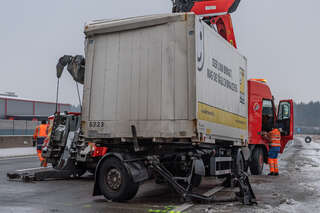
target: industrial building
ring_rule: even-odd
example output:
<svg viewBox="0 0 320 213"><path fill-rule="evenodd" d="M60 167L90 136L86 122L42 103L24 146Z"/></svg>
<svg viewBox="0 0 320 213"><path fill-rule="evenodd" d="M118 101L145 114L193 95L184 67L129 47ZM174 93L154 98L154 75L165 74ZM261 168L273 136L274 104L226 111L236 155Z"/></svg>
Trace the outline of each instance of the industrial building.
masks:
<svg viewBox="0 0 320 213"><path fill-rule="evenodd" d="M69 104L57 103L57 107L55 102L47 102L41 101L22 98L18 97L15 93L0 93L0 135L32 135L36 126L40 124L40 120L47 120L49 116L55 113L56 109L61 112L67 111L71 111L71 105Z"/></svg>
<svg viewBox="0 0 320 213"><path fill-rule="evenodd" d="M53 115L56 110L56 103L52 102L47 102L28 99L22 98L17 97L14 93L8 93L4 94L0 94L0 119L21 120L38 120L47 119L48 116ZM62 112L71 110L71 104L58 103L57 107L58 111Z"/></svg>

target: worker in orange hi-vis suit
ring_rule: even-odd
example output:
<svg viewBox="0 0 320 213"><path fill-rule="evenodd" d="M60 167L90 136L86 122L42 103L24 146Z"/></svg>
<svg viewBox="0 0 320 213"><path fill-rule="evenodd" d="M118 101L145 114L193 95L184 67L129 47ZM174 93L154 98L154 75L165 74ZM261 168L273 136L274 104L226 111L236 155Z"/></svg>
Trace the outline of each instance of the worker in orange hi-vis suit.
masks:
<svg viewBox="0 0 320 213"><path fill-rule="evenodd" d="M280 151L281 143L281 135L280 131L276 128L273 128L273 130L267 133L269 134L263 136L268 140L270 144L269 145L268 162L270 169L270 173L267 175L272 175L277 176L279 175L278 160L277 158Z"/></svg>
<svg viewBox="0 0 320 213"><path fill-rule="evenodd" d="M47 121L43 121L42 120L41 125L37 126L34 132L33 136L33 140L36 141L37 149L37 154L41 163L41 167L43 165L44 159L41 155L42 153L42 146L44 142L48 135L48 126L46 122Z"/></svg>

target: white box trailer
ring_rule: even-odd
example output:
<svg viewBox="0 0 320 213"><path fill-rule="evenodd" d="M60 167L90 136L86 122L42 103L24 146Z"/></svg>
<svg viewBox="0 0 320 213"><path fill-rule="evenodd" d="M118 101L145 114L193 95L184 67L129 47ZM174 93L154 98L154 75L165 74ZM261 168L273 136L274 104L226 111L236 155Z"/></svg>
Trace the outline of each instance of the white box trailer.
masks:
<svg viewBox="0 0 320 213"><path fill-rule="evenodd" d="M247 65L246 58L242 55L203 21L192 13L156 15L117 20L98 21L88 24L85 29L86 39L86 59L82 123L83 133L86 138L99 139L108 139L121 138L123 142L133 137L131 126L135 126L138 138L150 138L154 141L162 141L188 139L188 141L204 141L208 143L214 143L218 140L231 141L235 144L245 144L247 140Z"/></svg>
<svg viewBox="0 0 320 213"><path fill-rule="evenodd" d="M117 20L96 21L85 26L86 35L84 81L78 77L68 65L68 70L79 83L84 82L83 104L82 117L74 113L63 115L57 114L53 123L53 130L47 155L54 166L62 164L66 168L71 165L74 169L84 171L88 168L95 171L94 195L103 195L108 199L114 201L124 201L133 198L137 192L140 184L149 179L155 179L157 183L169 183L184 198L193 198L212 201L213 197L193 193L192 188L200 184L202 176L215 176L226 179L225 184L230 185L236 181L241 190L240 195L244 203L250 203L254 197L247 177L243 172L248 159L247 134L247 86L246 75L247 65L246 60L236 49L217 34L213 28L205 23L202 18L189 13L148 16ZM62 72L65 61L74 60L70 55L60 58L57 67L58 74Z"/></svg>

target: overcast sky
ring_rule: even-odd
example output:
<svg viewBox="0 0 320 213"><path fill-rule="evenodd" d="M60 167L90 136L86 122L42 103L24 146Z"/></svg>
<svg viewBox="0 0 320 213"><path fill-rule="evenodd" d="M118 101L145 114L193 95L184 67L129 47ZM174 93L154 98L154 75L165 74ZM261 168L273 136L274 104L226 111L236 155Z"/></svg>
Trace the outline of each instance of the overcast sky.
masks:
<svg viewBox="0 0 320 213"><path fill-rule="evenodd" d="M21 97L50 101L55 101L56 89L55 65L59 57L65 54L84 54L83 47L84 37L83 30L85 22L92 20L114 18L138 16L159 13L166 13L171 11L171 0L104 0L50 0L1 0L0 13L0 92L7 91L14 91ZM232 15L238 47L241 53L248 58L248 78L266 78L277 100L291 98L298 102L303 101L320 100L320 73L319 66L320 56L319 52L320 48L320 12L319 14L320 1L316 0L242 0L237 11ZM66 72L62 78L60 85L60 101L74 104L78 104L75 83Z"/></svg>

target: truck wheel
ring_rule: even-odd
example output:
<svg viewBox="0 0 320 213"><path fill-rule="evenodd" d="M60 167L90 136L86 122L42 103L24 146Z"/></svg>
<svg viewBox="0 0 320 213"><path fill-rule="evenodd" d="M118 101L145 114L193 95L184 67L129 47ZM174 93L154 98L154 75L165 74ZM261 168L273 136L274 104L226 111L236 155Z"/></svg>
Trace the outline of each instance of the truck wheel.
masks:
<svg viewBox="0 0 320 213"><path fill-rule="evenodd" d="M261 175L262 173L263 168L264 164L264 160L263 151L261 147L257 147L253 149L250 165L250 170L253 175Z"/></svg>
<svg viewBox="0 0 320 213"><path fill-rule="evenodd" d="M137 192L139 187L139 183L134 183L128 172L126 168L120 160L114 157L110 157L104 161L100 168L98 176L98 181L101 192L108 200L116 201L120 202L130 200L135 196Z"/></svg>
<svg viewBox="0 0 320 213"><path fill-rule="evenodd" d="M312 139L310 136L306 136L308 137L305 137L305 142L307 143L311 143Z"/></svg>
<svg viewBox="0 0 320 213"><path fill-rule="evenodd" d="M241 152L237 152L236 158L234 162L234 174L237 176L241 174L241 171L244 171L245 167L245 163Z"/></svg>

